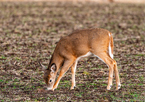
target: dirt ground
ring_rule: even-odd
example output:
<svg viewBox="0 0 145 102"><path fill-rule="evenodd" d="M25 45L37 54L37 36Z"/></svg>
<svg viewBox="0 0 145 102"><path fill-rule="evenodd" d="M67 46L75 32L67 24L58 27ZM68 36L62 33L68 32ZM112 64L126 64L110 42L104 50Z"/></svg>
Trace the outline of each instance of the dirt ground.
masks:
<svg viewBox="0 0 145 102"><path fill-rule="evenodd" d="M0 1L5 2L9 2L7 1L12 2L18 2L16 1L23 2L27 2L25 1L30 2L43 2L41 1L45 2L43 1L47 2L51 2L49 1L54 2L58 2L56 1L61 2L69 2L78 3L82 2L80 3L90 2L103 3L114 3L112 2L119 3L145 3L145 0L0 0Z"/></svg>
<svg viewBox="0 0 145 102"><path fill-rule="evenodd" d="M94 3L80 4L74 5L70 3L62 3L32 2L21 2L16 3L12 2L4 2L0 4L0 102L13 101L55 101L65 101L69 102L78 101L85 102L89 101L93 102L98 101L145 101L145 32L145 4L98 4ZM70 90L71 82L71 74L69 70L62 79L58 87L54 92L45 90L46 86L42 78L43 72L38 62L39 61L47 66L47 65L55 47L60 38L71 33L73 31L78 29L89 28L95 28L93 27L103 28L108 30L112 32L114 37L114 58L117 62L122 86L119 91L115 91L115 80L114 78L112 90L108 91L106 90L108 77L108 67L102 62L98 58L92 57L83 59L78 63L76 75L76 84L77 86L75 90Z"/></svg>

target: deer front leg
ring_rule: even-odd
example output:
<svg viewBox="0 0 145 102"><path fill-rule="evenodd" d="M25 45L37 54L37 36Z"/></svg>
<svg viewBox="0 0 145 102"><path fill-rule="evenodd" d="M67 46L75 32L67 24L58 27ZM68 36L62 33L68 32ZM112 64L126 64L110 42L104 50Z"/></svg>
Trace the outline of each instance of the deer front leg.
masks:
<svg viewBox="0 0 145 102"><path fill-rule="evenodd" d="M61 79L66 72L73 63L73 60L68 60L64 62L64 65L63 65L58 78L57 79L54 85L52 90L54 91L54 89L56 89Z"/></svg>
<svg viewBox="0 0 145 102"><path fill-rule="evenodd" d="M77 65L77 61L75 61L71 67L72 77L72 83L71 90L74 89L76 85L75 80L75 74Z"/></svg>

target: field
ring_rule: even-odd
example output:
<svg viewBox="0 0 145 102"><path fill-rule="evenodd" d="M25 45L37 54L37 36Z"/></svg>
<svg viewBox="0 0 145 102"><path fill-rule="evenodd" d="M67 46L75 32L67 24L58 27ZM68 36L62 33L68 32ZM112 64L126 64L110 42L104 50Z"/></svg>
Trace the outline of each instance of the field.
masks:
<svg viewBox="0 0 145 102"><path fill-rule="evenodd" d="M74 5L68 2L68 3L27 2L16 3L16 2L4 2L0 4L0 102L11 101L54 101L69 101L67 102L79 101L84 102L89 101L93 102L98 101L145 101L145 4L119 4L113 3L109 4L99 4L95 3L79 4ZM108 91L106 90L108 78L108 67L101 61L97 58L93 57L87 58L80 60L77 67L76 78L76 83L77 87L73 90L70 90L71 84L71 71L69 70L62 79L58 87L54 92L45 90L46 86L43 80L43 72L38 62L39 61L47 66L48 63L55 47L60 38L69 34L73 31L78 29L89 28L95 28L93 27L103 28L108 30L113 33L114 41L114 58L117 62L122 86L119 91L115 91L115 78L114 78L112 90Z"/></svg>

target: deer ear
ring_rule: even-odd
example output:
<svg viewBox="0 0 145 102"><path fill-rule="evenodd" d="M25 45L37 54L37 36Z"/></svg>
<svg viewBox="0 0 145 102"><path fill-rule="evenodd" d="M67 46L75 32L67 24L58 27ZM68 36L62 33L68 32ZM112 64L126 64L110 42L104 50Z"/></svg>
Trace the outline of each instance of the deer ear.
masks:
<svg viewBox="0 0 145 102"><path fill-rule="evenodd" d="M47 69L44 65L39 62L40 65L43 70L46 70Z"/></svg>
<svg viewBox="0 0 145 102"><path fill-rule="evenodd" d="M50 69L52 69L50 70L54 73L56 70L56 65L54 64L52 64Z"/></svg>

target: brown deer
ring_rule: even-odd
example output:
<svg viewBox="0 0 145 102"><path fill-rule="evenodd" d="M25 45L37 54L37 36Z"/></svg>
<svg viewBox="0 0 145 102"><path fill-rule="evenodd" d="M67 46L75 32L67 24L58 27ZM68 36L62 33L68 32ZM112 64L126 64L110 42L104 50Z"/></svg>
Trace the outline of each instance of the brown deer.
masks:
<svg viewBox="0 0 145 102"><path fill-rule="evenodd" d="M75 85L76 87L75 80L75 74L78 60L83 57L86 57L92 55L99 58L100 59L109 66L109 74L107 90L110 90L112 85L113 74L113 70L115 72L116 86L116 90L118 90L121 86L116 62L113 58L113 47L114 49L112 33L104 29L98 28L94 28L90 29L87 29L76 31L69 35L60 39L60 41L58 42L50 61L48 66L49 67L44 70L44 80L47 85L47 89L49 90L53 90L56 89L61 79L66 72L71 66L72 78L72 84L71 89L74 89ZM56 81L55 83L55 81L57 73L60 68L61 66L61 69L58 77ZM44 68L43 64L42 67Z"/></svg>

